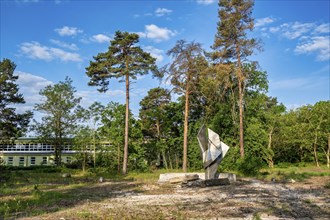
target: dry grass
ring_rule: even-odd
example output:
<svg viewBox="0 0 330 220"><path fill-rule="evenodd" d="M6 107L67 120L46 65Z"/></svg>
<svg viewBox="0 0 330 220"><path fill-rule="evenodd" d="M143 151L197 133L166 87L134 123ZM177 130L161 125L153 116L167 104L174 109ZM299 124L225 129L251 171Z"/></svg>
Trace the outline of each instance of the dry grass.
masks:
<svg viewBox="0 0 330 220"><path fill-rule="evenodd" d="M34 171L12 171L6 174L6 182L1 183L0 190L0 218L11 219L19 218L26 219L152 219L216 219L244 218L251 219L278 218L295 219L316 217L327 219L330 215L330 190L328 186L330 179L329 175L320 175L303 179L293 183L284 181L275 182L244 178L229 186L222 186L202 188L186 188L175 185L157 184L157 180L161 171L143 174L131 173L125 177L101 173L84 173L74 170L62 170L50 173L36 170ZM73 177L67 178L61 177L64 172L71 172ZM105 178L105 182L99 184L98 179L101 175ZM270 177L275 173L269 173Z"/></svg>

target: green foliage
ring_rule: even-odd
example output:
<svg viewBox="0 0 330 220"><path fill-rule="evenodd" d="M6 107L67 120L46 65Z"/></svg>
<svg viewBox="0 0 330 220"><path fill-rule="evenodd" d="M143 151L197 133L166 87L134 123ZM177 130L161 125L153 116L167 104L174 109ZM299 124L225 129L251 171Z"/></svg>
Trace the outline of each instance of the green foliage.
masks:
<svg viewBox="0 0 330 220"><path fill-rule="evenodd" d="M91 152L93 144L94 144L93 140L94 134L93 130L88 127L83 127L83 126L78 128L78 130L75 134L74 140L73 142L75 150L78 152L75 156L76 162L72 162L77 164L77 161L84 172L91 164L93 159L92 156ZM74 165L76 164L71 164Z"/></svg>
<svg viewBox="0 0 330 220"><path fill-rule="evenodd" d="M231 91L231 99L236 106L236 100L238 99L237 103L239 114L239 134L240 154L243 159L244 155L244 117L243 119L244 111L244 99L247 88L251 82L251 76L256 70L256 62L249 63L247 59L255 50L260 48L258 41L253 38L248 39L248 31L252 31L254 26L254 20L252 17L252 12L254 3L253 0L219 0L219 7L218 16L220 20L218 23L217 31L212 49L215 50L210 54L215 66L224 66L231 65L226 72L221 71L221 75L225 76L225 80L220 80L225 82L225 89L229 88ZM262 83L258 82L258 86L262 86ZM237 95L233 94L236 89Z"/></svg>
<svg viewBox="0 0 330 220"><path fill-rule="evenodd" d="M264 163L262 159L260 157L256 157L247 154L243 159L239 159L238 162L238 171L242 173L243 175L248 176L258 176L260 169L264 167Z"/></svg>
<svg viewBox="0 0 330 220"><path fill-rule="evenodd" d="M196 94L198 90L199 80L201 76L202 71L207 67L207 63L205 58L203 55L203 51L200 44L194 42L188 43L184 40L179 40L174 47L166 53L173 58L173 61L168 65L163 68L163 71L168 74L168 78L173 86L175 92L181 94L183 93L185 98L184 122L183 141L183 170L186 171L187 170L188 138L188 123L190 110L191 100L190 95Z"/></svg>
<svg viewBox="0 0 330 220"><path fill-rule="evenodd" d="M115 170L119 171L122 166L121 159L123 156L124 137L125 125L125 112L126 110L124 105L118 103L110 102L105 108L101 115L101 119L102 125L99 129L101 140L111 144L102 148L100 153L98 153L97 161L97 165L107 167L111 170ZM132 113L130 112L129 124L130 126L130 131L129 135L130 143L129 153L132 154L128 162L129 167L130 169L145 170L146 166L144 156L145 158L145 149L141 148L142 140L142 134L141 123L133 117Z"/></svg>
<svg viewBox="0 0 330 220"><path fill-rule="evenodd" d="M130 110L129 107L129 94L130 88L129 88L131 79L135 80L138 75L146 75L149 71L153 72L153 76L160 77L159 72L155 63L156 59L152 57L149 53L143 51L140 47L135 45L139 42L139 34L117 31L113 40L110 41L110 45L107 52L98 54L86 69L87 70L86 74L90 77L89 85L94 86L100 86L99 92L104 92L108 91L109 81L112 78L124 78L126 86L126 100L125 123L125 131L124 135L125 139L124 147L123 166L123 174L127 174L128 153L129 119Z"/></svg>
<svg viewBox="0 0 330 220"><path fill-rule="evenodd" d="M330 116L330 101L321 101L313 105L303 106L294 110L292 110L282 115L279 119L280 129L274 135L274 147L275 159L279 162L287 162L291 163L304 162L314 162L317 166L319 161L328 163L329 151L328 141L330 130L329 122Z"/></svg>
<svg viewBox="0 0 330 220"><path fill-rule="evenodd" d="M110 45L107 52L101 53L94 57L95 61L91 61L89 67L86 68L86 73L90 79L89 85L94 86L100 86L99 92L104 92L108 90L109 83L109 79L114 78L120 78L128 76L134 80L139 75L143 75L147 74L150 70L157 76L158 71L155 63L156 59L152 57L149 53L145 52L138 46L139 38L138 34L118 31L115 34L114 39L110 41Z"/></svg>
<svg viewBox="0 0 330 220"><path fill-rule="evenodd" d="M158 87L148 91L148 95L141 100L140 104L141 108L139 114L142 128L142 132L144 137L144 142L143 144L146 150L148 164L152 164L155 160L163 156L163 164L166 169L168 165L166 157L166 152L169 152L170 149L168 144L165 140L171 139L171 129L173 121L169 116L169 113L171 98L169 91Z"/></svg>
<svg viewBox="0 0 330 220"><path fill-rule="evenodd" d="M254 21L252 17L252 12L254 3L253 0L220 0L219 3L220 8L218 12L218 16L220 20L218 23L217 31L214 43L212 47L215 51L212 55L213 60L234 60L243 59L249 56L253 53L253 48L258 48L258 44L257 40L253 38L249 39L247 37L247 31L252 31L254 27Z"/></svg>
<svg viewBox="0 0 330 220"><path fill-rule="evenodd" d="M45 114L46 115L42 117L42 121L40 122L35 121L34 129L39 136L43 141L51 142L55 147L55 162L57 165L61 165L61 147L64 143L64 140L74 134L77 127L76 123L79 119L79 112L81 108L77 105L80 103L81 98L76 98L75 95L76 90L72 85L72 80L67 77L65 81L61 81L54 85L48 85L38 93L45 98L42 103L35 105L35 110Z"/></svg>
<svg viewBox="0 0 330 220"><path fill-rule="evenodd" d="M18 80L18 76L14 76L14 71L16 67L15 63L8 59L3 59L0 63L0 113L0 142L4 140L8 140L13 137L18 137L22 135L26 132L29 122L33 115L31 111L27 111L21 114L16 113L13 105L18 104L24 104L25 102L22 94L19 93L19 88L15 81Z"/></svg>

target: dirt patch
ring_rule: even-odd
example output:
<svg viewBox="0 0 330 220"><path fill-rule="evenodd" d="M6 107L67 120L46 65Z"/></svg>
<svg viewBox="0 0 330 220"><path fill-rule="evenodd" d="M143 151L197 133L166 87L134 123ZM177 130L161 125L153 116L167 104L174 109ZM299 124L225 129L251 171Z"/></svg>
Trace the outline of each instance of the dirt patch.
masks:
<svg viewBox="0 0 330 220"><path fill-rule="evenodd" d="M96 196L99 192L103 194L102 199L96 201L87 199L80 202L73 207L40 216L25 218L24 219L122 219L241 219L330 219L330 190L324 186L330 181L330 177L314 177L305 181L292 183L265 182L252 179L242 179L228 186L219 186L200 188L189 188L172 185L146 184L139 186L139 190L128 187L124 188L120 187L121 183L101 183L94 187L89 188Z"/></svg>

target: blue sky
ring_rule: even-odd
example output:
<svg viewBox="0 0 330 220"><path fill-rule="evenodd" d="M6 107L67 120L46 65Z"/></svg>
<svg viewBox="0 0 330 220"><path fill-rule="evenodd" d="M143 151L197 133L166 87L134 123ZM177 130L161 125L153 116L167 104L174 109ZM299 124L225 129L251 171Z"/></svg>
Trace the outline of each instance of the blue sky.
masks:
<svg viewBox="0 0 330 220"><path fill-rule="evenodd" d="M140 37L140 46L157 58L157 64L161 67L170 61L166 55L166 51L173 47L177 40L183 39L202 43L204 49L209 50L213 43L218 19L217 14L218 6L216 0L142 1L106 1L42 0L0 0L1 4L0 26L1 30L0 49L0 59L9 58L17 64L16 73L19 77L18 83L27 103L16 107L18 111L32 110L35 103L40 102L39 91L47 85L63 81L67 75L73 79L73 84L77 90L77 96L83 97L82 104L86 107L95 101L99 101L105 104L111 101L124 103L125 97L124 84L115 80L111 81L109 91L104 94L97 93L96 87L87 87L89 80L85 73L85 68L97 53L106 51L114 34L118 30L138 33ZM269 86L269 91L268 95L276 97L289 108L293 108L308 104L315 104L318 100L330 100L330 83L329 79L330 53L329 1L274 1L267 1L257 0L254 7L255 29L252 35L262 40L264 51L254 55L251 59L259 61L261 69L268 72ZM163 84L149 76L140 77L132 86L131 95L131 107L134 114L138 114L140 100L146 95L148 90Z"/></svg>

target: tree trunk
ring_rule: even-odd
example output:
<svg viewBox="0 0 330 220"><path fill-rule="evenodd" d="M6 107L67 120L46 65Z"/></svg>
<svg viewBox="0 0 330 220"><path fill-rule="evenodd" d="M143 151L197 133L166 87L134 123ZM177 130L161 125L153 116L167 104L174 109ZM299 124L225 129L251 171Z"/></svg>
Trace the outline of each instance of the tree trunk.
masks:
<svg viewBox="0 0 330 220"><path fill-rule="evenodd" d="M168 154L169 162L170 169L174 170L173 169L172 159L170 154Z"/></svg>
<svg viewBox="0 0 330 220"><path fill-rule="evenodd" d="M237 63L237 68L238 66L237 72L238 70L237 75L239 91L239 134L240 154L241 158L244 158L244 143L243 124L243 96L244 92L243 85L244 77L243 77L241 60L240 53L240 48L236 41L236 45Z"/></svg>
<svg viewBox="0 0 330 220"><path fill-rule="evenodd" d="M239 138L240 150L240 154L241 158L244 158L244 143L243 126L243 92L241 79L238 80L239 92Z"/></svg>
<svg viewBox="0 0 330 220"><path fill-rule="evenodd" d="M129 75L130 74L126 73L126 106L125 123L125 137L124 150L123 167L123 173L124 175L127 174L127 170L128 156L128 139L129 121Z"/></svg>
<svg viewBox="0 0 330 220"><path fill-rule="evenodd" d="M93 135L93 157L94 169L96 166L96 144L95 141L96 143L95 138L95 126L94 124Z"/></svg>
<svg viewBox="0 0 330 220"><path fill-rule="evenodd" d="M176 169L180 168L179 167L179 162L178 157L176 152L175 154L175 161Z"/></svg>
<svg viewBox="0 0 330 220"><path fill-rule="evenodd" d="M168 168L168 166L166 158L165 151L162 151L163 163L165 167L166 171Z"/></svg>
<svg viewBox="0 0 330 220"><path fill-rule="evenodd" d="M318 157L317 152L317 135L316 135L313 145L313 149L315 162L317 167L319 167Z"/></svg>
<svg viewBox="0 0 330 220"><path fill-rule="evenodd" d="M187 82L187 87L185 95L185 105L184 122L184 134L183 151L183 165L182 170L183 168L183 172L187 172L187 153L188 131L188 123L189 105L189 89L188 84Z"/></svg>
<svg viewBox="0 0 330 220"><path fill-rule="evenodd" d="M117 170L119 175L120 171L120 146L118 143L117 150L117 159L118 163L117 167L118 169Z"/></svg>
<svg viewBox="0 0 330 220"><path fill-rule="evenodd" d="M60 142L61 138L59 138L57 137L55 141L55 147L54 145L55 150L54 148L55 152L55 165L57 166L61 166L61 164L62 160L61 162L62 144L64 144Z"/></svg>
<svg viewBox="0 0 330 220"><path fill-rule="evenodd" d="M86 152L87 154L86 150L87 146L86 145L84 150L83 148L83 172L85 172L86 168Z"/></svg>
<svg viewBox="0 0 330 220"><path fill-rule="evenodd" d="M328 146L326 155L327 159L327 167L330 168L330 134L329 132L328 139Z"/></svg>
<svg viewBox="0 0 330 220"><path fill-rule="evenodd" d="M272 137L273 131L274 130L272 126L268 135L269 137L268 148L271 152ZM273 159L271 155L269 155L268 159L267 157L268 161L268 166L271 168L275 167L274 166L274 164Z"/></svg>

